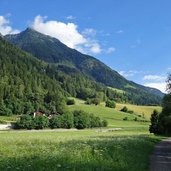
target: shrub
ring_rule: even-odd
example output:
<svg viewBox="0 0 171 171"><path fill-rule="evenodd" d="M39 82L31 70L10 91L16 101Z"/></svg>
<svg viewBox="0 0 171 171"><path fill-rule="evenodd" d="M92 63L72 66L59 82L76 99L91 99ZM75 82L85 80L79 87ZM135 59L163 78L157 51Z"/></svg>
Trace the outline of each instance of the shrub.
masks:
<svg viewBox="0 0 171 171"><path fill-rule="evenodd" d="M99 98L96 98L92 99L92 104L98 105L99 103L100 105L100 99Z"/></svg>
<svg viewBox="0 0 171 171"><path fill-rule="evenodd" d="M92 114L88 115L88 116L90 119L90 126L91 128L96 127L101 127L102 125L102 123L99 117L97 117Z"/></svg>
<svg viewBox="0 0 171 171"><path fill-rule="evenodd" d="M62 116L61 114L62 119L60 120L62 120L62 124L61 127L63 128L67 128L68 129L74 127L74 120L73 113L69 112L64 113Z"/></svg>
<svg viewBox="0 0 171 171"><path fill-rule="evenodd" d="M115 108L116 106L115 102L110 100L107 100L106 103L105 107L106 105L106 107Z"/></svg>
<svg viewBox="0 0 171 171"><path fill-rule="evenodd" d="M74 127L78 129L80 129L89 128L90 126L90 117L87 116L89 115L85 112L80 110L81 111L75 111L73 112L74 116Z"/></svg>
<svg viewBox="0 0 171 171"><path fill-rule="evenodd" d="M45 116L36 116L34 119L34 127L37 129L41 129L45 128L49 126L49 119Z"/></svg>
<svg viewBox="0 0 171 171"><path fill-rule="evenodd" d="M91 104L95 104L96 105L100 104L100 99L98 98L91 98L93 99L87 98L86 102L84 103L90 105Z"/></svg>
<svg viewBox="0 0 171 171"><path fill-rule="evenodd" d="M128 120L128 117L124 117L123 120L126 121Z"/></svg>
<svg viewBox="0 0 171 171"><path fill-rule="evenodd" d="M75 100L73 99L68 99L67 101L67 105L74 105L75 104Z"/></svg>
<svg viewBox="0 0 171 171"><path fill-rule="evenodd" d="M103 120L102 122L102 126L105 127L109 126L108 125L108 124L107 120Z"/></svg>
<svg viewBox="0 0 171 171"><path fill-rule="evenodd" d="M89 104L88 105L92 104L91 99L87 98L85 102L85 104Z"/></svg>
<svg viewBox="0 0 171 171"><path fill-rule="evenodd" d="M136 116L134 119L134 121L137 121L138 120Z"/></svg>
<svg viewBox="0 0 171 171"><path fill-rule="evenodd" d="M124 112L128 112L128 109L125 105L120 111Z"/></svg>
<svg viewBox="0 0 171 171"><path fill-rule="evenodd" d="M128 110L127 113L132 114L135 112L132 110Z"/></svg>
<svg viewBox="0 0 171 171"><path fill-rule="evenodd" d="M52 129L57 128L62 128L62 121L63 123L62 115L58 115L56 116L51 119L50 119L49 123L49 127Z"/></svg>
<svg viewBox="0 0 171 171"><path fill-rule="evenodd" d="M108 124L106 120L102 121L101 120L100 118L93 115L94 114L89 114L85 112L80 110L81 111L74 111L74 127L78 129L90 128L99 127L106 127Z"/></svg>
<svg viewBox="0 0 171 171"><path fill-rule="evenodd" d="M34 128L34 124L33 119L30 115L23 115L19 118L21 119L17 121L14 127L17 129L33 129Z"/></svg>

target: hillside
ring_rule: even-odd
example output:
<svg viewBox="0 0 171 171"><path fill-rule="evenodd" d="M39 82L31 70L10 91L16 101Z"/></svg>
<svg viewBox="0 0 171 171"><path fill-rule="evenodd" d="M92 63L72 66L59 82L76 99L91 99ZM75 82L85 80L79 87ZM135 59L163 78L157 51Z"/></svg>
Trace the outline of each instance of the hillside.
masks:
<svg viewBox="0 0 171 171"><path fill-rule="evenodd" d="M57 70L61 70L67 74L71 71L78 72L82 73L95 81L111 87L123 90L126 92L127 100L131 103L146 105L159 104L161 103L161 97L163 97L163 93L156 89L143 86L127 80L117 72L113 70L100 61L90 56L81 53L75 50L68 47L62 43L58 40L49 36L44 35L32 29L29 28L24 31L18 34L14 35L9 35L5 36L5 39L21 48L22 49L30 53L34 56L49 63L56 64Z"/></svg>
<svg viewBox="0 0 171 171"><path fill-rule="evenodd" d="M89 97L89 93L92 96L96 94L104 88L104 87L89 79L85 76L79 72L74 73L69 75L61 71L56 71L56 67L47 63L43 62L18 48L10 44L0 37L0 101L0 115L4 115L17 114L29 113L37 110L41 110L47 113L54 112L62 113L65 109L66 99L67 96L71 96L73 94L77 94L78 97L81 96Z"/></svg>

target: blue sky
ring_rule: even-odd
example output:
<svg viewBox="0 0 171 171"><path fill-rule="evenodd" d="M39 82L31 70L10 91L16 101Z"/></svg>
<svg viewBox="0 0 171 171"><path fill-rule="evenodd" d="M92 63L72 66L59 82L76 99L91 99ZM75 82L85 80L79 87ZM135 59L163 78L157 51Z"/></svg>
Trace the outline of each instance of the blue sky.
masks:
<svg viewBox="0 0 171 171"><path fill-rule="evenodd" d="M113 69L117 71L128 79L144 85L155 87L163 91L165 86L165 82L167 75L171 70L171 9L171 0L86 0L6 0L0 0L0 32L4 35L17 33L24 30L29 26L40 32L50 35L59 39L70 47L91 55L99 59Z"/></svg>

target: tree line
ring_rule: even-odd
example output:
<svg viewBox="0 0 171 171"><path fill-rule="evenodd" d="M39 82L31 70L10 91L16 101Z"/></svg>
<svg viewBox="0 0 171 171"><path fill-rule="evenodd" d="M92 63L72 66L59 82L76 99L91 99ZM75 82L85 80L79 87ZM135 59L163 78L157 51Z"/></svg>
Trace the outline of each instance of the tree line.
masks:
<svg viewBox="0 0 171 171"><path fill-rule="evenodd" d="M55 115L50 118L47 117L49 116L36 116L34 117L30 115L22 115L19 120L15 123L14 128L17 129L37 129L52 128L50 129L59 128L64 128L68 129L73 128L81 129L88 128L103 127L107 127L108 124L109 123L105 120L102 121L99 117L94 116L93 114L89 114L81 110L79 111L70 112L68 111L63 114L59 115Z"/></svg>
<svg viewBox="0 0 171 171"><path fill-rule="evenodd" d="M160 113L157 111L155 109L151 116L151 124L149 129L151 133L163 135L171 135L171 74L169 74L167 81L167 88L168 94L165 95L163 99L162 106L162 112Z"/></svg>

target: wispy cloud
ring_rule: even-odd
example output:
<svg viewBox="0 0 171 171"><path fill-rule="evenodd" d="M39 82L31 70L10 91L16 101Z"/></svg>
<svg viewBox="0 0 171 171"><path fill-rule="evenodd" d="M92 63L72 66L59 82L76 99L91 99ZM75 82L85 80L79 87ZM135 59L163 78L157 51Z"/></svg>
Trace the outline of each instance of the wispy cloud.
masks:
<svg viewBox="0 0 171 171"><path fill-rule="evenodd" d="M5 16L0 16L0 32L2 35L11 34L16 34L20 32L19 30L15 29L14 29L10 26L10 22L8 18L7 17L9 17L9 13L5 18Z"/></svg>
<svg viewBox="0 0 171 171"><path fill-rule="evenodd" d="M64 17L68 20L73 20L77 18L71 15Z"/></svg>
<svg viewBox="0 0 171 171"><path fill-rule="evenodd" d="M83 30L82 34L85 36L90 36L94 37L97 33L97 31L95 29L91 28L85 28L87 29Z"/></svg>
<svg viewBox="0 0 171 171"><path fill-rule="evenodd" d="M161 81L165 81L166 80L166 76L154 75L145 75L143 78L143 80L153 81L157 82Z"/></svg>
<svg viewBox="0 0 171 171"><path fill-rule="evenodd" d="M106 49L106 54L108 54L112 53L116 51L116 48L112 47L108 47L110 48Z"/></svg>
<svg viewBox="0 0 171 171"><path fill-rule="evenodd" d="M166 93L166 83L164 82L155 83L157 82L152 82L150 83L145 83L144 86L151 87L151 88L155 88L163 92L164 93Z"/></svg>
<svg viewBox="0 0 171 171"><path fill-rule="evenodd" d="M125 77L132 77L139 73L140 73L140 71L130 70L128 71L119 71L119 74Z"/></svg>
<svg viewBox="0 0 171 171"><path fill-rule="evenodd" d="M143 85L154 88L156 88L165 93L166 93L166 76L162 75L146 75L143 77L143 81L145 81L145 83Z"/></svg>

